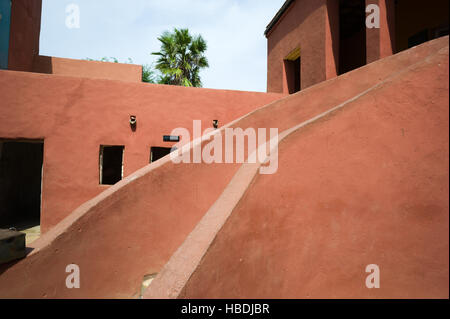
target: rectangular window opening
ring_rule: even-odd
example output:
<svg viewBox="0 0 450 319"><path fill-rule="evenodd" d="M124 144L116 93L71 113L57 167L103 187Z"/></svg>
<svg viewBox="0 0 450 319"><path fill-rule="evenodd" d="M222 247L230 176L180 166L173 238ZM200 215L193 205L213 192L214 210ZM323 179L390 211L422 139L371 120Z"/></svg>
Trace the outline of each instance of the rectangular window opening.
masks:
<svg viewBox="0 0 450 319"><path fill-rule="evenodd" d="M151 147L150 156L150 163L154 162L162 158L171 153L172 148L162 147Z"/></svg>
<svg viewBox="0 0 450 319"><path fill-rule="evenodd" d="M122 180L123 176L123 162L124 146L108 146L100 145L100 158L99 162L100 168L100 185L113 185Z"/></svg>

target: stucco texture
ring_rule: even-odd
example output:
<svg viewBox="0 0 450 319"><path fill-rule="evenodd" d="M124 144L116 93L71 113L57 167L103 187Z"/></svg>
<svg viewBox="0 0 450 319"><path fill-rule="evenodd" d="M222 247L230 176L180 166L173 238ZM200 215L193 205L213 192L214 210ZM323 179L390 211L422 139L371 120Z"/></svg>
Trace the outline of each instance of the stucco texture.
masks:
<svg viewBox="0 0 450 319"><path fill-rule="evenodd" d="M288 93L286 74L284 67L284 60L290 53L296 49L300 48L301 64L301 88L303 89L320 82L326 79L326 52L325 48L326 42L326 26L325 22L327 9L326 1L322 0L298 0L293 2L278 22L267 35L268 43L268 92Z"/></svg>
<svg viewBox="0 0 450 319"><path fill-rule="evenodd" d="M81 60L43 56L36 56L33 65L33 72L79 77L95 79L103 79L118 80L132 82L142 82L142 65L119 63L96 61Z"/></svg>
<svg viewBox="0 0 450 319"><path fill-rule="evenodd" d="M192 133L193 120L201 120L203 129L212 128L212 120L218 120L221 126L255 109L280 98L279 94L188 88L138 83L5 71L0 71L0 106L2 110L0 117L0 139L33 139L44 140L44 155L41 220L41 230L45 232L60 221L78 206L105 190L109 186L99 185L99 157L100 145L124 145L124 177L149 164L151 146L172 147L174 143L163 143L163 135L169 135L173 129L180 127L188 129ZM132 131L129 122L131 114L137 116L137 124L136 131Z"/></svg>
<svg viewBox="0 0 450 319"><path fill-rule="evenodd" d="M312 88L283 100L284 109L308 110L307 96L320 92L329 92L330 96L318 98L329 110L338 109L302 126L294 126L279 145L279 169L275 175L259 175L255 169L253 178L240 173L229 186L247 182L248 188L237 188L241 195L230 212L223 212L231 207L209 209L216 217L205 216L154 280L144 295L148 298L448 298L449 255L449 202L448 41L446 37L382 60ZM377 264L380 269L380 289L367 289L366 284L366 265ZM334 90L348 88L349 84L361 90L343 103ZM281 102L258 112L274 113ZM225 191L217 203L227 203L231 196ZM197 261L188 267L181 261L193 258ZM291 116L299 123L303 122L300 112ZM355 83L370 87L363 89ZM374 69L382 72L375 76ZM204 233L211 237L205 240Z"/></svg>
<svg viewBox="0 0 450 319"><path fill-rule="evenodd" d="M78 208L29 247L35 249L23 260L0 270L0 296L14 298L47 298L137 297L144 274L159 273L146 292L145 297L251 298L256 297L298 298L319 297L329 298L376 297L431 297L448 298L448 36L371 64L293 95L279 99L231 123L229 127L275 127L285 133L279 148L279 169L275 175L239 174L246 164L173 164L168 157L141 169ZM369 290L364 286L366 264L378 263L381 269L381 290ZM81 289L67 289L65 267L71 263L79 265L82 272ZM341 108L297 129L292 128L337 107ZM200 257L197 264L190 262L193 255ZM177 269L168 269L168 265L183 265ZM121 84L130 90L135 85Z"/></svg>

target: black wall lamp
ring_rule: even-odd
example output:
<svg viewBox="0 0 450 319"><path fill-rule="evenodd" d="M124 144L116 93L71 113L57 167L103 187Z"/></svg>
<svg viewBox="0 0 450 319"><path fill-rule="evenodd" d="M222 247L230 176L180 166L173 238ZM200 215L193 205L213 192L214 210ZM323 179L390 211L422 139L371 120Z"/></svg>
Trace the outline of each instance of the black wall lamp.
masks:
<svg viewBox="0 0 450 319"><path fill-rule="evenodd" d="M136 129L137 123L137 119L135 115L131 115L130 118L129 122L132 130L135 131Z"/></svg>

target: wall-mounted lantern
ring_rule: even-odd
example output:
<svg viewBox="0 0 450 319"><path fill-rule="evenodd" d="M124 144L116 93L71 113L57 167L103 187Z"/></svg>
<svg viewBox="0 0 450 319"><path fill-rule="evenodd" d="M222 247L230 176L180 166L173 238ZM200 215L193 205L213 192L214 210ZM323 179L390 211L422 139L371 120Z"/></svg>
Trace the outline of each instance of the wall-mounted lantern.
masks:
<svg viewBox="0 0 450 319"><path fill-rule="evenodd" d="M219 125L219 121L217 120L213 120L213 125L214 129L217 129Z"/></svg>
<svg viewBox="0 0 450 319"><path fill-rule="evenodd" d="M129 122L132 130L134 131L136 130L137 122L137 117L135 115L131 115L130 118Z"/></svg>

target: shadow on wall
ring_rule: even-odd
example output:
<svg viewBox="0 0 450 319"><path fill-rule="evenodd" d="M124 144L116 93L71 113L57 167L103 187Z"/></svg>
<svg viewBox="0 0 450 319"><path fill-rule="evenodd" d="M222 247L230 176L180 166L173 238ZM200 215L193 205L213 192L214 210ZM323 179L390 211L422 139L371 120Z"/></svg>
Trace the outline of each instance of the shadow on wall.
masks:
<svg viewBox="0 0 450 319"><path fill-rule="evenodd" d="M449 0L433 0L432 5L422 0L396 0L395 4L395 19L396 43L395 47L398 52L405 50L413 46L418 45L429 40L449 34Z"/></svg>
<svg viewBox="0 0 450 319"><path fill-rule="evenodd" d="M332 44L332 50L333 54L332 54L334 62L334 68L333 72L334 72L336 76L339 72L339 48L340 50L339 41L340 36L339 23L340 25L339 18L339 2L334 0L327 0L328 14L328 23L330 27L331 38Z"/></svg>
<svg viewBox="0 0 450 319"><path fill-rule="evenodd" d="M33 65L33 72L47 74L53 74L52 58L47 56L35 56L34 62Z"/></svg>

